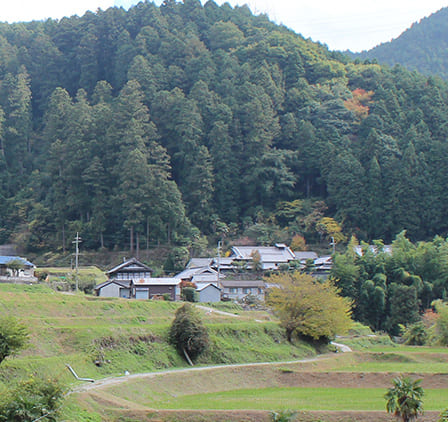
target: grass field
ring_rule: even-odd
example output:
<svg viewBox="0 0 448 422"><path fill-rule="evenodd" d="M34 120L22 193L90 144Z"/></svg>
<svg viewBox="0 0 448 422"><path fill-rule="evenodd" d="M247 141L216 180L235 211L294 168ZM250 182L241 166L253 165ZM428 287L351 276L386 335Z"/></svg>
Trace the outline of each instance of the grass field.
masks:
<svg viewBox="0 0 448 422"><path fill-rule="evenodd" d="M316 360L302 363L211 369L186 374L172 373L129 381L99 389L94 392L71 395L64 409L63 420L81 422L147 421L146 415L154 411L141 409L192 409L197 412L211 409L271 411L285 409L348 411L363 410L384 411L384 393L394 376L405 372L417 377L424 377L425 389L424 409L440 411L448 406L448 365L448 349L401 346L394 345L388 338L361 337L350 342L358 351L343 354L335 353ZM0 314L14 315L30 328L30 346L14 357L7 358L0 366L0 391L17 378L34 373L56 378L71 386L78 384L64 366L68 362L80 376L98 379L113 376L122 376L126 370L132 374L187 367L185 361L168 342L168 330L179 303L96 298L82 294L63 294L42 285L31 286L0 284ZM268 312L247 312L238 307L224 305L235 317L199 310L208 329L211 341L210 349L197 361L199 365L298 360L315 355L315 349L303 343L289 344L285 339L284 332ZM177 415L169 421L184 422L182 416ZM225 422L242 420L240 413ZM166 420L156 416L156 421Z"/></svg>
<svg viewBox="0 0 448 422"><path fill-rule="evenodd" d="M332 388L304 388L271 388L249 389L239 389L217 393L190 395L186 395L182 397L167 397L163 400L151 401L142 404L155 409L189 409L193 410L216 409L243 409L272 411L274 409L283 410L281 409L314 410L349 411L384 411L385 405L384 395L385 389ZM440 411L447 407L448 389L426 389L425 394L425 409Z"/></svg>
<svg viewBox="0 0 448 422"><path fill-rule="evenodd" d="M425 393L424 400L424 409L428 412L439 412L448 407L448 374L445 375L448 362L448 350L440 348L420 348L401 346L390 349L378 347L374 353L358 352L326 355L316 360L299 363L287 363L264 366L231 367L184 373L170 373L142 379L133 379L126 382L101 388L95 392L95 401L104 394L110 406L123 400L131 406L160 410L166 409L198 412L209 411L264 411L268 412L289 409L305 411L358 412L379 412L385 415L385 404L384 395L388 387L392 386L392 379L402 373L408 374L413 378L422 378ZM229 421L242 419L239 412L233 420L229 415ZM432 372L431 368L446 370ZM382 371L386 365L388 370ZM393 350L392 354L386 350Z"/></svg>
<svg viewBox="0 0 448 422"><path fill-rule="evenodd" d="M7 383L12 379L30 372L37 372L60 378L63 382L70 383L74 381L64 364L69 363L81 376L97 379L112 375L119 375L127 371L134 373L186 366L186 362L168 342L168 330L180 303L160 301L143 301L95 297L82 294L67 294L55 291L44 285L26 285L0 284L0 315L13 315L22 321L30 330L30 346L13 358L7 358L0 367L0 383ZM246 312L239 308L237 317L229 316L198 310L209 329L211 340L210 350L202 359L202 363L231 363L252 361L289 360L314 354L315 350L304 344L290 345L285 339L282 331L267 312Z"/></svg>

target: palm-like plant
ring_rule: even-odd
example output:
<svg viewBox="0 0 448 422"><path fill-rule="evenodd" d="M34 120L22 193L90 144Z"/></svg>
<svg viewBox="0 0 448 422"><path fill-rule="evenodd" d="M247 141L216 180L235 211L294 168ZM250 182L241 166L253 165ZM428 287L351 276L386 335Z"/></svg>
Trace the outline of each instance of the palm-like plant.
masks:
<svg viewBox="0 0 448 422"><path fill-rule="evenodd" d="M420 386L421 380L412 380L407 377L402 378L398 377L393 380L394 386L388 389L388 390L384 397L387 401L386 404L386 408L389 413L394 413L397 418L401 418L402 422L408 422L417 418L418 414L423 413L423 405L422 398L424 394L423 388Z"/></svg>

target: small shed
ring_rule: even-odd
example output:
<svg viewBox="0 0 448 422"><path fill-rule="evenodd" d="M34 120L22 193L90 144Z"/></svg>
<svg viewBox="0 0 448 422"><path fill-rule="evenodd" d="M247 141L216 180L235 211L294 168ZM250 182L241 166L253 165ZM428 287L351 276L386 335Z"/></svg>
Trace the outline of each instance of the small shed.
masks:
<svg viewBox="0 0 448 422"><path fill-rule="evenodd" d="M131 290L130 281L123 281L111 279L96 286L94 290L97 296L102 297L110 297L131 298Z"/></svg>
<svg viewBox="0 0 448 422"><path fill-rule="evenodd" d="M197 288L195 289L198 294L199 298L199 302L219 302L221 299L221 289L212 283L196 283Z"/></svg>

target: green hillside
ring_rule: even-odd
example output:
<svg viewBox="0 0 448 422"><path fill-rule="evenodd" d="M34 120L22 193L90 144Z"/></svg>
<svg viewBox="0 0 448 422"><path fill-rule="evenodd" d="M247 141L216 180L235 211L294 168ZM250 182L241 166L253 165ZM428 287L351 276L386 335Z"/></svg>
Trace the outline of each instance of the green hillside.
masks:
<svg viewBox="0 0 448 422"><path fill-rule="evenodd" d="M414 241L448 233L447 163L448 87L444 82L399 68L354 62L269 21L266 15L254 16L247 7L234 7L196 0L167 0L159 7L145 0L127 11L115 7L82 16L32 23L0 24L0 242L12 242L30 252L68 249L76 233L80 233L83 249L132 250L170 244L203 251L207 238L247 236L262 243L289 242L296 233L304 236L308 243L320 242L327 234L321 221L325 216L337 219L346 234L367 240L381 238L388 242L404 228Z"/></svg>
<svg viewBox="0 0 448 422"><path fill-rule="evenodd" d="M97 379L112 375L122 375L126 370L132 373L152 371L164 368L187 366L185 361L168 342L168 330L176 310L181 304L172 302L142 301L90 297L79 294L65 294L56 292L42 285L28 286L0 284L0 310L2 315L14 315L28 327L30 332L30 345L16 356L7 358L0 366L0 384L8 385L16 379L31 373L36 373L48 377L55 377L65 383L76 384L76 380L72 377L65 365L70 364L80 376ZM235 308L236 316L200 311L210 333L211 343L209 351L200 358L199 364L250 362L277 360L288 360L314 354L314 350L305 344L290 345L286 342L283 332L266 312L246 312Z"/></svg>
<svg viewBox="0 0 448 422"><path fill-rule="evenodd" d="M349 53L352 57L362 59L374 59L380 63L392 66L399 64L410 70L415 70L426 75L438 75L444 79L448 79L448 61L447 57L448 45L448 8L445 7L426 18L422 19L414 24L397 38L389 42L381 44L370 50L362 52L358 54Z"/></svg>

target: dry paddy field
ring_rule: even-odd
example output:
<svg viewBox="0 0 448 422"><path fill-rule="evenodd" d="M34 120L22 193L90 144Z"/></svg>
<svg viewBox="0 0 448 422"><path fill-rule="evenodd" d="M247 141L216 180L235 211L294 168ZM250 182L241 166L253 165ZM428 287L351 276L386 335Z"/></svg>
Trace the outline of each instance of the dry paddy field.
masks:
<svg viewBox="0 0 448 422"><path fill-rule="evenodd" d="M180 422L203 421L271 421L271 412L289 409L297 411L297 420L310 422L363 421L393 421L393 417L385 412L384 394L394 377L405 374L421 380L425 391L424 404L425 412L420 421L437 421L440 411L448 407L448 350L440 349L399 347L340 354L325 355L315 359L292 363L274 363L195 368L146 374L136 374L104 380L78 389L71 399L81 404L84 409L100 414L103 421L165 421Z"/></svg>

